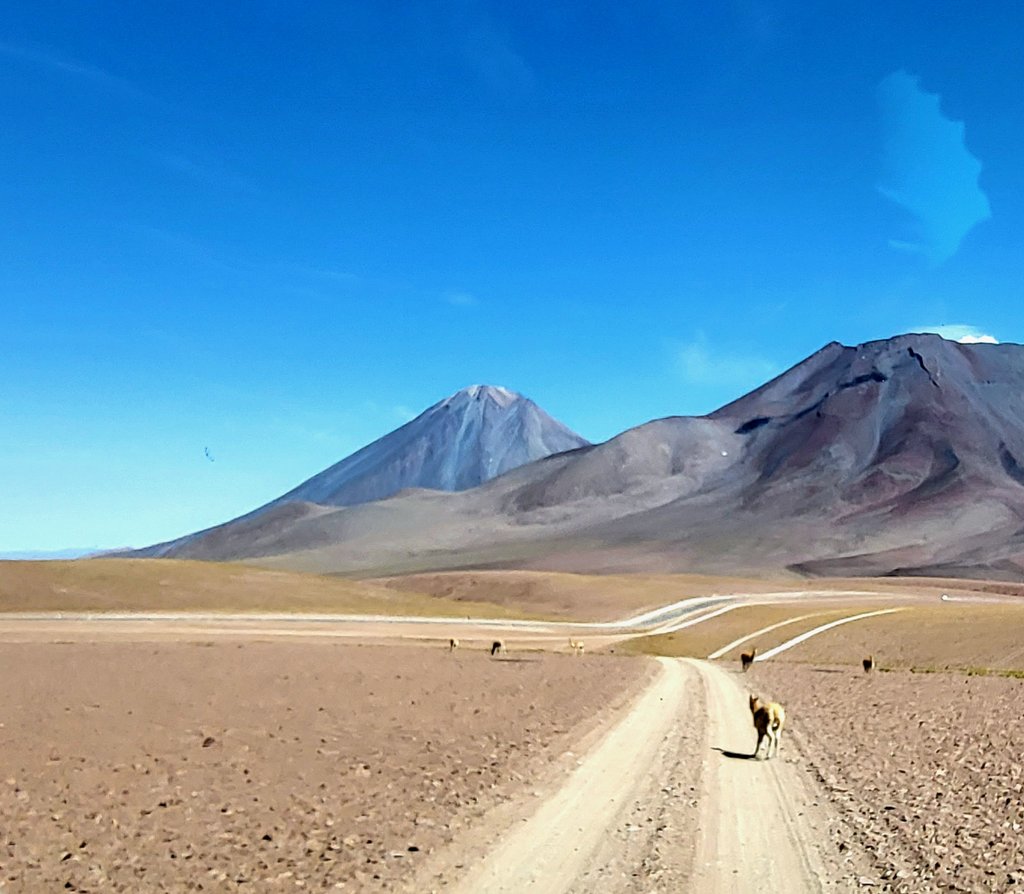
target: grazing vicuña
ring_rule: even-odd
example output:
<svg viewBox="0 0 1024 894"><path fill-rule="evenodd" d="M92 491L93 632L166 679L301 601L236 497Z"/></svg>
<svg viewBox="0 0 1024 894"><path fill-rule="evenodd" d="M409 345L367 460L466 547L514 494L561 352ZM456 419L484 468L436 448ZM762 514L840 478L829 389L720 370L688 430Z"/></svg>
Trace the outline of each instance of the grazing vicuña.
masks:
<svg viewBox="0 0 1024 894"><path fill-rule="evenodd" d="M785 711L781 704L774 702L762 702L757 695L750 694L750 709L753 716L753 723L758 734L757 742L753 756L756 758L761 750L762 743L766 738L768 742L765 754L766 759L778 754L781 736L785 721Z"/></svg>

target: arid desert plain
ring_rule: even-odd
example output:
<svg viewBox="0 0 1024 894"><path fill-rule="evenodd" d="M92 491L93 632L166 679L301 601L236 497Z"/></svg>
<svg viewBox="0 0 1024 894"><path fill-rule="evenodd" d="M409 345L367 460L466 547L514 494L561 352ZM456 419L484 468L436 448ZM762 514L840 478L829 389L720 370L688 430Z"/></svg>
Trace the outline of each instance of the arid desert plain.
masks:
<svg viewBox="0 0 1024 894"><path fill-rule="evenodd" d="M674 575L589 576L535 571L451 572L362 581L172 560L106 560L0 563L0 891L275 891L304 890L501 892L1010 891L1024 884L1024 782L1019 733L1024 701L1024 597L1018 584L928 579L752 580ZM784 704L787 714L778 758L752 760L756 735L747 704L751 692ZM756 649L756 661L743 673L739 655Z"/></svg>

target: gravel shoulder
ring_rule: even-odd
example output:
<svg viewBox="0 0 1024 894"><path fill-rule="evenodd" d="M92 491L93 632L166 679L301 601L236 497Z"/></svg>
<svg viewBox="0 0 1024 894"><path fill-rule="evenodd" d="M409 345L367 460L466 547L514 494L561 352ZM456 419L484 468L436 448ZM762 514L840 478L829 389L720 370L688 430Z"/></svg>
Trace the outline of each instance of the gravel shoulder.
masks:
<svg viewBox="0 0 1024 894"><path fill-rule="evenodd" d="M963 891L1010 891L1024 888L1024 771L1020 758L1019 724L1024 685L1022 679L943 673L920 674L901 671L867 674L847 668L795 666L772 662L753 668L748 679L785 702L790 713L794 748L817 778L843 821L830 831L834 851L862 848L869 861L862 875L872 890L902 892Z"/></svg>

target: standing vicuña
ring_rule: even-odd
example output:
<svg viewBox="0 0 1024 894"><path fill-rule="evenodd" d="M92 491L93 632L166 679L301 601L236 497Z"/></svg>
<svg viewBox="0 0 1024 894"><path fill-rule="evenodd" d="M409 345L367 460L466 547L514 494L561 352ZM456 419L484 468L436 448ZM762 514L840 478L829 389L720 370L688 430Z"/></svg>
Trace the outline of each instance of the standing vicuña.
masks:
<svg viewBox="0 0 1024 894"><path fill-rule="evenodd" d="M750 667L754 662L757 651L756 647L753 647L750 653L741 653L741 667L744 672L748 671Z"/></svg>
<svg viewBox="0 0 1024 894"><path fill-rule="evenodd" d="M761 702L760 697L750 694L750 709L753 716L753 723L758 734L754 757L757 757L761 749L762 741L767 738L768 744L765 755L766 759L771 757L773 752L777 755L779 750L781 735L785 722L785 710L781 704L774 702Z"/></svg>

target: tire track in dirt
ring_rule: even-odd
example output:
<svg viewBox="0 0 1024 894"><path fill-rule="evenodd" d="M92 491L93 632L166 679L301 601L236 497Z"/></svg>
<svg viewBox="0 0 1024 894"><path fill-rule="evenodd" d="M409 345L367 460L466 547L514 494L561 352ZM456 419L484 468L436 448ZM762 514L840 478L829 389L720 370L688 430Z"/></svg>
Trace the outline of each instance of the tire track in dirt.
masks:
<svg viewBox="0 0 1024 894"><path fill-rule="evenodd" d="M671 735L695 682L690 670L675 660L659 659L660 673L624 715L585 757L566 781L533 812L501 837L499 843L478 861L461 854L466 869L450 889L462 894L510 894L523 891L567 892L585 872L593 854L598 851L608 831L627 809L664 742ZM622 880L607 879L607 885L596 881L589 891L623 891Z"/></svg>
<svg viewBox="0 0 1024 894"><path fill-rule="evenodd" d="M688 890L705 894L745 894L750 891L829 892L848 889L835 872L835 860L826 859L831 814L819 804L813 784L798 766L783 759L757 761L749 759L755 736L744 692L732 675L705 661L660 658L660 673L624 713L601 735L570 775L538 804L525 799L499 823L487 818L474 836L456 842L444 857L448 869L419 890L444 890L464 894L502 894L525 891L565 894L621 894L659 890Z"/></svg>
<svg viewBox="0 0 1024 894"><path fill-rule="evenodd" d="M810 781L796 765L780 757L768 761L751 759L756 736L752 725L745 692L731 673L705 661L682 659L700 673L707 693L709 749L706 755L701 784L700 830L691 890L707 894L745 894L752 891L817 892L847 890L846 884L838 881L825 852L828 843L829 817ZM781 752L785 755L785 734Z"/></svg>

